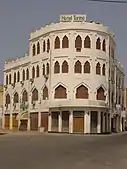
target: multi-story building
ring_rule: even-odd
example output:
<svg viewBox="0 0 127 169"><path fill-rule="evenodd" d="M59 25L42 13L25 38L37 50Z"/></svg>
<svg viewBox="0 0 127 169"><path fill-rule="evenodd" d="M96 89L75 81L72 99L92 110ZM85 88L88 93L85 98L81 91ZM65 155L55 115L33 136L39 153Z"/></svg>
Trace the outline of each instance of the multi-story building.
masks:
<svg viewBox="0 0 127 169"><path fill-rule="evenodd" d="M115 45L114 34L105 26L100 23L96 23L92 21L88 22L87 23L85 15L60 15L60 23L52 23L40 29L30 33L29 44L29 52L23 57L13 60L5 62L4 73L4 114L3 127L10 129L17 129L38 130L42 128L50 132L67 132L71 133L75 132L86 133L96 133L111 132L111 125L116 127L117 125L121 130L121 112L117 111L119 106L122 111L123 99L122 91L124 84L124 71L116 59L115 54Z"/></svg>

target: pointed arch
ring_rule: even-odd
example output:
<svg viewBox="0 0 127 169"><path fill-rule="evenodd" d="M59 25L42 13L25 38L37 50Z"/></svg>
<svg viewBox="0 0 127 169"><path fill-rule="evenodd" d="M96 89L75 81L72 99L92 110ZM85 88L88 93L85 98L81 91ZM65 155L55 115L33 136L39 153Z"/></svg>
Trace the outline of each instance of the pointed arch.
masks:
<svg viewBox="0 0 127 169"><path fill-rule="evenodd" d="M36 70L36 77L39 77L40 74L39 65L37 65Z"/></svg>
<svg viewBox="0 0 127 169"><path fill-rule="evenodd" d="M99 61L96 65L96 74L99 75L101 74L101 69Z"/></svg>
<svg viewBox="0 0 127 169"><path fill-rule="evenodd" d="M26 74L26 80L30 79L29 78L29 69L27 67Z"/></svg>
<svg viewBox="0 0 127 169"><path fill-rule="evenodd" d="M24 82L25 80L25 70L23 68L22 79Z"/></svg>
<svg viewBox="0 0 127 169"><path fill-rule="evenodd" d="M60 38L57 36L55 39L54 45L54 49L60 49Z"/></svg>
<svg viewBox="0 0 127 169"><path fill-rule="evenodd" d="M43 75L45 75L45 64L44 63L42 68L43 70Z"/></svg>
<svg viewBox="0 0 127 169"><path fill-rule="evenodd" d="M6 104L10 104L10 97L9 93L7 93L5 101Z"/></svg>
<svg viewBox="0 0 127 169"><path fill-rule="evenodd" d="M99 100L104 100L104 102L106 98L105 95L105 91L101 85L97 90L97 92L96 99Z"/></svg>
<svg viewBox="0 0 127 169"><path fill-rule="evenodd" d="M102 45L102 50L105 51L106 51L106 42L104 38Z"/></svg>
<svg viewBox="0 0 127 169"><path fill-rule="evenodd" d="M9 84L11 84L11 74L9 74Z"/></svg>
<svg viewBox="0 0 127 169"><path fill-rule="evenodd" d="M99 37L98 38L96 41L96 49L100 50L101 48L101 41Z"/></svg>
<svg viewBox="0 0 127 169"><path fill-rule="evenodd" d="M32 92L32 101L37 101L38 99L38 91L35 87L34 90Z"/></svg>
<svg viewBox="0 0 127 169"><path fill-rule="evenodd" d="M33 65L32 70L32 78L35 78L35 67Z"/></svg>
<svg viewBox="0 0 127 169"><path fill-rule="evenodd" d="M68 73L68 64L66 60L62 63L62 73Z"/></svg>
<svg viewBox="0 0 127 169"><path fill-rule="evenodd" d="M14 103L19 103L19 96L17 92L15 92L14 95Z"/></svg>
<svg viewBox="0 0 127 169"><path fill-rule="evenodd" d="M84 41L84 48L91 48L91 41L89 36L86 36L85 40Z"/></svg>
<svg viewBox="0 0 127 169"><path fill-rule="evenodd" d="M46 46L45 39L43 42L43 52L45 52Z"/></svg>
<svg viewBox="0 0 127 169"><path fill-rule="evenodd" d="M22 102L27 102L28 100L28 93L25 89L22 94Z"/></svg>
<svg viewBox="0 0 127 169"><path fill-rule="evenodd" d="M105 70L106 72L105 64L103 64L102 71L102 75L106 76L105 75Z"/></svg>
<svg viewBox="0 0 127 169"><path fill-rule="evenodd" d="M82 44L82 39L80 35L79 34L76 38L75 43L75 47L77 52L81 52Z"/></svg>
<svg viewBox="0 0 127 169"><path fill-rule="evenodd" d="M66 99L67 97L67 92L65 87L61 85L60 85L56 87L55 90L54 98L57 99Z"/></svg>
<svg viewBox="0 0 127 169"><path fill-rule="evenodd" d="M48 100L48 96L49 98L48 93L48 89L46 85L43 89L43 100Z"/></svg>
<svg viewBox="0 0 127 169"><path fill-rule="evenodd" d="M62 40L62 48L69 48L69 41L67 36L65 35Z"/></svg>
<svg viewBox="0 0 127 169"><path fill-rule="evenodd" d="M49 63L47 63L46 67L47 71L47 76L49 73Z"/></svg>
<svg viewBox="0 0 127 169"><path fill-rule="evenodd" d="M36 54L36 48L35 44L33 44L32 51L32 55L35 56Z"/></svg>
<svg viewBox="0 0 127 169"><path fill-rule="evenodd" d="M58 61L56 61L54 65L54 72L55 74L60 73L60 66Z"/></svg>
<svg viewBox="0 0 127 169"><path fill-rule="evenodd" d="M38 41L37 46L37 54L40 54L40 43Z"/></svg>
<svg viewBox="0 0 127 169"><path fill-rule="evenodd" d="M14 74L14 83L16 83L16 71Z"/></svg>
<svg viewBox="0 0 127 169"><path fill-rule="evenodd" d="M80 61L78 61L80 60L76 61L74 68L74 72L77 73L82 73L82 66Z"/></svg>
<svg viewBox="0 0 127 169"><path fill-rule="evenodd" d="M90 64L87 60L84 65L84 73L90 73Z"/></svg>
<svg viewBox="0 0 127 169"><path fill-rule="evenodd" d="M8 85L8 75L6 75L6 85Z"/></svg>
<svg viewBox="0 0 127 169"><path fill-rule="evenodd" d="M50 48L50 40L48 38L47 43L47 52L49 52Z"/></svg>
<svg viewBox="0 0 127 169"><path fill-rule="evenodd" d="M18 70L17 77L17 82L21 81L20 80L20 74Z"/></svg>
<svg viewBox="0 0 127 169"><path fill-rule="evenodd" d="M83 85L79 85L81 86L77 87L76 92L76 98L79 99L88 99L88 97L89 99L88 88Z"/></svg>

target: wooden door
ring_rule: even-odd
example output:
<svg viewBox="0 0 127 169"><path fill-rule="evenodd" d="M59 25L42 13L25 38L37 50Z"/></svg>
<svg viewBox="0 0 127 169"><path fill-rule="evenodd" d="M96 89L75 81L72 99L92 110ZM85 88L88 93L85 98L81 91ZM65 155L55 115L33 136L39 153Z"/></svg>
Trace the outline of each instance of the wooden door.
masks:
<svg viewBox="0 0 127 169"><path fill-rule="evenodd" d="M17 114L18 113L12 115L12 126L13 130L18 130L18 120L16 119L17 115Z"/></svg>
<svg viewBox="0 0 127 169"><path fill-rule="evenodd" d="M59 112L52 112L52 131L54 131L58 132L58 122Z"/></svg>
<svg viewBox="0 0 127 169"><path fill-rule="evenodd" d="M74 112L73 117L73 132L80 133L84 133L84 112Z"/></svg>
<svg viewBox="0 0 127 169"><path fill-rule="evenodd" d="M10 116L11 115L7 114L5 116L5 126L4 124L5 128L5 129L9 129L10 125Z"/></svg>
<svg viewBox="0 0 127 169"><path fill-rule="evenodd" d="M62 114L62 131L65 132L69 132L69 112L67 111L63 111Z"/></svg>
<svg viewBox="0 0 127 169"><path fill-rule="evenodd" d="M44 127L44 131L48 131L48 112L44 112L42 113L41 114L41 127Z"/></svg>
<svg viewBox="0 0 127 169"><path fill-rule="evenodd" d="M38 112L36 113L31 113L30 116L30 127L32 131L37 131L38 129Z"/></svg>

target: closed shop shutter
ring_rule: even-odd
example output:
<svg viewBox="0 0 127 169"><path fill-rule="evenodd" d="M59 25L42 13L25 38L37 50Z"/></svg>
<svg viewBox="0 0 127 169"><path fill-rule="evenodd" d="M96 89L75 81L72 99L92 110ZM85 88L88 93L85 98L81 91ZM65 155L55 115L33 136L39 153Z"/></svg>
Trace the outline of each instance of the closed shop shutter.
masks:
<svg viewBox="0 0 127 169"><path fill-rule="evenodd" d="M38 129L38 112L36 113L31 113L30 116L30 127L32 131L37 131Z"/></svg>
<svg viewBox="0 0 127 169"><path fill-rule="evenodd" d="M67 111L63 111L62 114L62 131L65 132L69 132L69 112Z"/></svg>
<svg viewBox="0 0 127 169"><path fill-rule="evenodd" d="M73 132L78 133L84 133L84 112L74 112L73 117Z"/></svg>
<svg viewBox="0 0 127 169"><path fill-rule="evenodd" d="M41 127L44 127L44 131L47 131L48 129L48 112L45 112L41 113Z"/></svg>
<svg viewBox="0 0 127 169"><path fill-rule="evenodd" d="M5 116L5 129L9 129L10 123L10 116L11 115L7 114Z"/></svg>

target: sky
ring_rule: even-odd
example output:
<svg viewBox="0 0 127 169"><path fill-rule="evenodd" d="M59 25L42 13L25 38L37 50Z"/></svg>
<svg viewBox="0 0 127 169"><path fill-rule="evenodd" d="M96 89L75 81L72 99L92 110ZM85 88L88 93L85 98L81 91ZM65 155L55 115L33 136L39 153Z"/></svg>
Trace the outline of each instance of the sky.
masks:
<svg viewBox="0 0 127 169"><path fill-rule="evenodd" d="M51 22L55 22L59 21L59 14L87 14L87 20L92 20L100 22L107 26L115 32L116 40L116 53L119 58L125 69L125 73L127 74L127 54L126 50L127 40L127 4L100 3L96 2L89 2L85 0L0 0L0 83L4 82L3 81L3 75L4 61L7 59L14 58L18 56L23 56L28 50L28 45L29 41L28 40L30 32L39 28ZM127 77L125 82L127 86Z"/></svg>

